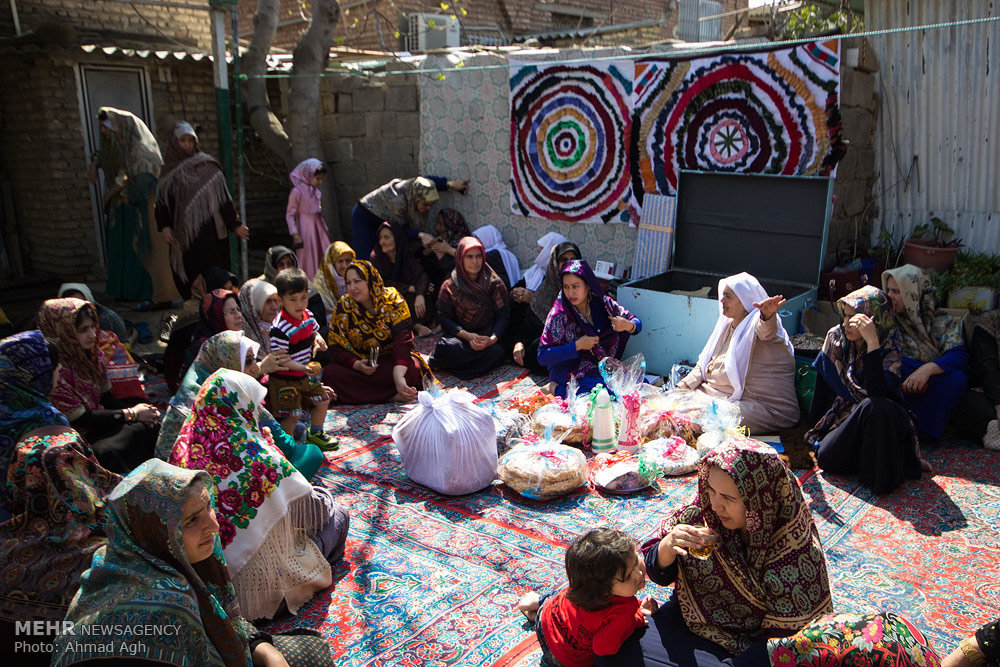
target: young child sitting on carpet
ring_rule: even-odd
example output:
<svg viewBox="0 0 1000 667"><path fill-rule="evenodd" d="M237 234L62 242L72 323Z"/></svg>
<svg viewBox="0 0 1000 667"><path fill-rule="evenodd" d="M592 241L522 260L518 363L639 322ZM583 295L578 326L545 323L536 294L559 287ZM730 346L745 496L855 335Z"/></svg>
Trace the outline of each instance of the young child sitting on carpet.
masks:
<svg viewBox="0 0 1000 667"><path fill-rule="evenodd" d="M327 392L317 378L321 370L317 362L311 369L314 347L322 351L328 347L319 332L319 325L306 306L309 298L309 284L305 273L296 267L280 271L274 281L281 308L270 329L271 352L286 351L290 359L284 364L288 370L270 373L269 396L271 405L285 432L292 435L300 414L307 405L311 412L311 425L305 440L327 450L337 449L337 444L322 430L330 399Z"/></svg>
<svg viewBox="0 0 1000 667"><path fill-rule="evenodd" d="M565 557L568 587L539 596L535 591L529 592L519 601L518 608L534 626L543 654L541 666L560 665L564 667L590 667L596 655L614 655L635 630L647 626L646 616L653 614L659 606L650 596L640 602L635 596L645 585L646 575L644 561L638 554L635 541L623 531L603 527L592 530L571 542Z"/></svg>

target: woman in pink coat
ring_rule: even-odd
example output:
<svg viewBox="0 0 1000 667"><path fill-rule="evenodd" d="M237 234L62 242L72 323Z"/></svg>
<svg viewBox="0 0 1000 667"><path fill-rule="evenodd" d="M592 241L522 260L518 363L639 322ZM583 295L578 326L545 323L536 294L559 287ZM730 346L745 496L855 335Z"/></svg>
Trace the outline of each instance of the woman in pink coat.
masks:
<svg viewBox="0 0 1000 667"><path fill-rule="evenodd" d="M331 243L325 222L322 217L321 192L319 188L326 173L326 167L319 159L311 158L300 163L290 174L290 179L294 187L290 193L286 214L286 220L296 253L299 267L312 279L323 260L325 250Z"/></svg>

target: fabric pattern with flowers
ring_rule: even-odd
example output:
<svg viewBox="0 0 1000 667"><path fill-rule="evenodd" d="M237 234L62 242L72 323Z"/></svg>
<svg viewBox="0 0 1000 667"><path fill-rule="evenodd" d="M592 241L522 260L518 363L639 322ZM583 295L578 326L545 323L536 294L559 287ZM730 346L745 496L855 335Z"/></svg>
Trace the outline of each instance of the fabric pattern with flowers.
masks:
<svg viewBox="0 0 1000 667"><path fill-rule="evenodd" d="M348 294L341 296L331 320L328 342L355 354L360 358L367 358L369 348L376 345L380 346L380 355L391 351L393 337L399 328L410 326L411 316L406 302L395 288L385 287L382 277L370 261L354 260L348 268L357 271L367 282L373 310L368 311Z"/></svg>
<svg viewBox="0 0 1000 667"><path fill-rule="evenodd" d="M951 349L963 345L962 322L945 312L938 309L930 276L920 268L907 264L895 269L884 271L882 275L883 289L887 289L888 278L892 277L897 283L904 305L904 314L895 316L897 325L902 330L903 355L923 362L932 361Z"/></svg>

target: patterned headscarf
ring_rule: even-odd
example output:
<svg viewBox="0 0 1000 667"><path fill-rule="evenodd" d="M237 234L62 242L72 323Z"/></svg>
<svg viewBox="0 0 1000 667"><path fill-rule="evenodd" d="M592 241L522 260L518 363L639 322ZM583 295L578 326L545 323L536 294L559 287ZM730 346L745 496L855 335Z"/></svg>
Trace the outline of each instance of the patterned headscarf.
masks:
<svg viewBox="0 0 1000 667"><path fill-rule="evenodd" d="M582 259L581 251L577 245L569 241L565 241L551 246L549 259L544 277L537 287L531 292L530 303L531 310L538 318L540 322L544 323L554 303L561 291L561 276L560 272L563 264L558 258L570 251L575 252L575 259Z"/></svg>
<svg viewBox="0 0 1000 667"><path fill-rule="evenodd" d="M272 617L284 599L292 613L317 590L328 586L331 581L330 567L316 546L299 528L311 533L322 527L328 517L314 516L310 484L291 464L260 426L262 406L267 390L249 375L221 368L206 379L182 428L170 456L170 463L189 469L207 471L218 490L218 517L221 542L241 605L249 618ZM273 563L293 563L298 567L274 571ZM295 554L300 549L308 551L304 556Z"/></svg>
<svg viewBox="0 0 1000 667"><path fill-rule="evenodd" d="M270 334L271 322L263 322L259 315L268 298L278 293L274 285L263 280L254 278L245 282L239 289L239 302L243 317L243 332L252 340L258 344L261 356L270 353Z"/></svg>
<svg viewBox="0 0 1000 667"><path fill-rule="evenodd" d="M464 217L459 211L449 208L442 208L438 214L438 221L441 227L436 230L441 236L443 240L454 248L463 237L472 235Z"/></svg>
<svg viewBox="0 0 1000 667"><path fill-rule="evenodd" d="M82 576L81 587L65 618L77 626L127 627L142 624L175 628L178 634L162 635L153 634L135 638L146 650L137 657L173 665L193 664L234 667L250 664L249 639L251 627L242 617L218 538L212 557L195 564L189 563L184 546L182 521L184 505L192 485L201 481L213 495L214 487L208 475L198 470L184 470L152 458L135 469L107 496L106 527L108 543L95 553L91 567ZM61 634L55 641L52 665L65 665L90 658L121 656L121 636L94 632L85 642L78 641L85 631L77 628L74 633Z"/></svg>
<svg viewBox="0 0 1000 667"><path fill-rule="evenodd" d="M0 508L9 509L8 491L6 482L8 467L13 459L16 445L28 432L44 426L59 425L69 426L66 417L50 403L49 392L53 385L53 370L48 346L42 333L38 329L13 335L0 341Z"/></svg>
<svg viewBox="0 0 1000 667"><path fill-rule="evenodd" d="M323 166L323 162L315 158L308 158L297 165L289 175L289 177L294 189L299 190L301 194L305 197L321 201L322 195L321 190L312 185L312 179L318 169Z"/></svg>
<svg viewBox="0 0 1000 667"><path fill-rule="evenodd" d="M907 264L882 273L882 289L888 291L888 278L893 278L897 283L904 305L904 314L895 315L896 325L902 330L903 355L921 362L934 361L949 350L963 345L962 323L945 312L936 309L936 301L930 277L925 271L913 265Z"/></svg>
<svg viewBox="0 0 1000 667"><path fill-rule="evenodd" d="M412 180L408 207L409 217L409 224L424 220L426 215L420 212L416 207L421 204L432 204L440 199L436 186L433 181L425 177L417 177Z"/></svg>
<svg viewBox="0 0 1000 667"><path fill-rule="evenodd" d="M101 467L87 442L73 429L56 426L37 430L21 440L15 451L9 474L5 473L4 479L11 491L11 518L0 526L0 617L18 620L62 620L73 596L80 585L80 575L90 566L93 553L105 543L104 498L121 480L120 476Z"/></svg>
<svg viewBox="0 0 1000 667"><path fill-rule="evenodd" d="M864 373L863 366L866 346L859 347L846 338L842 322L828 330L817 365L818 373L838 395L830 409L806 435L807 442L816 442L846 419L857 403L868 397L863 381ZM902 355L902 337L899 330L895 325L891 303L886 293L872 286L866 286L847 295L838 300L837 307L843 322L846 307L852 307L857 313L869 316L874 322L879 340L884 372L898 379L901 375Z"/></svg>
<svg viewBox="0 0 1000 667"><path fill-rule="evenodd" d="M443 283L438 300L450 304L460 325L473 332L485 333L492 328L498 314L509 309L509 294L502 281L485 260L485 249L481 241L475 237L464 237L459 243L455 257L455 266L450 277ZM482 269L474 281L467 272L464 265L464 256L469 252L477 249L483 254Z"/></svg>
<svg viewBox="0 0 1000 667"><path fill-rule="evenodd" d="M761 637L795 632L820 615L833 611L825 558L817 528L793 473L784 465L773 448L748 438L738 438L709 453L698 465L698 491L692 503L674 512L662 525L661 537L677 524L704 524L718 536L719 544L709 559L680 558L675 592L685 623L695 634L719 644L736 654ZM725 528L711 506L708 475L711 467L719 467L733 479L746 509L746 534Z"/></svg>
<svg viewBox="0 0 1000 667"><path fill-rule="evenodd" d="M39 328L46 337L55 340L59 349L59 364L55 371L55 381L49 394L53 405L64 413L70 421L77 419L86 411L100 409L100 401L102 394L110 389L105 358L97 344L89 351L84 350L79 343L76 333L76 320L79 312L85 309L97 324L97 315L94 306L88 302L73 298L45 300L40 309L38 319Z"/></svg>
<svg viewBox="0 0 1000 667"><path fill-rule="evenodd" d="M560 271L560 283L563 275L571 274L580 277L590 289L590 306L594 324L585 320L561 290L548 314L539 345L547 347L571 343L583 336L598 336L600 340L590 351L579 351L579 359L574 374L588 374L605 357L621 358L630 335L625 332L616 332L611 325L611 318L616 316L630 319L634 316L610 297L604 294L603 289L586 260L572 260L565 263ZM605 315L604 319L598 315L602 311Z"/></svg>
<svg viewBox="0 0 1000 667"><path fill-rule="evenodd" d="M122 169L130 178L145 173L157 177L164 162L156 140L145 123L131 112L110 107L100 107L99 115L106 113L114 134L114 140L119 143L122 160ZM104 152L107 139L102 133L101 142L101 151Z"/></svg>
<svg viewBox="0 0 1000 667"><path fill-rule="evenodd" d="M277 265L279 261L288 256L292 257L294 267L298 268L298 260L296 254L286 246L279 245L270 247L267 251L265 257L264 274L258 278L263 279L272 284L279 272Z"/></svg>
<svg viewBox="0 0 1000 667"><path fill-rule="evenodd" d="M216 289L203 296L199 312L199 320L193 336L193 344L200 346L209 337L227 329L224 312L226 301L231 299L239 306L238 293L234 290Z"/></svg>
<svg viewBox="0 0 1000 667"><path fill-rule="evenodd" d="M345 241L334 241L326 250L324 258L314 278L314 285L320 294L329 314L333 311L343 292L345 279L336 272L335 263L344 256L348 256L353 260L356 256L355 252Z"/></svg>
<svg viewBox="0 0 1000 667"><path fill-rule="evenodd" d="M380 349L380 355L390 352L395 334L402 328L410 328L411 316L406 302L395 288L385 286L379 273L369 261L354 260L346 270L354 270L367 282L372 306L371 312L367 310L348 294L341 296L336 310L331 320L328 342L333 346L339 346L363 359L367 358L368 350L377 345Z"/></svg>

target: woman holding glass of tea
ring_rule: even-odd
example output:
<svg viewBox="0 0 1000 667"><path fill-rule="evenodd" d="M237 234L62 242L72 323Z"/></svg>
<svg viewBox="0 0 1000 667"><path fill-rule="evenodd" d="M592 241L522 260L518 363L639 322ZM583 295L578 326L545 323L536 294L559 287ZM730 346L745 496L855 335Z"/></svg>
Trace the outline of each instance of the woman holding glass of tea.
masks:
<svg viewBox="0 0 1000 667"><path fill-rule="evenodd" d="M698 490L692 502L680 508L664 521L661 535L642 546L648 579L665 586L675 582L674 598L649 619L651 627L642 638L628 641L610 665L642 664L640 652L648 664L716 664L749 648L758 640L791 635L833 609L825 559L816 526L794 476L771 447L747 438L733 438L704 457L698 467Z"/></svg>

